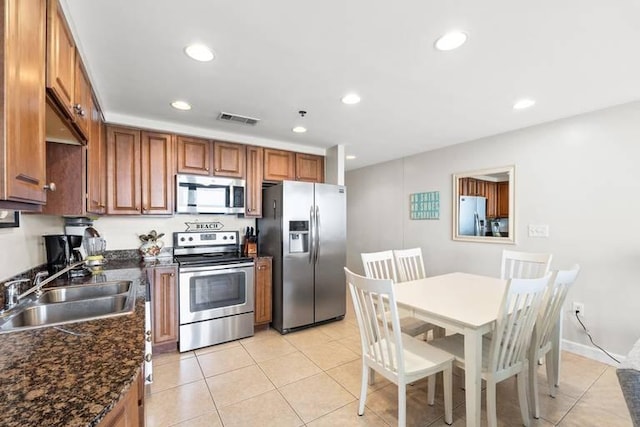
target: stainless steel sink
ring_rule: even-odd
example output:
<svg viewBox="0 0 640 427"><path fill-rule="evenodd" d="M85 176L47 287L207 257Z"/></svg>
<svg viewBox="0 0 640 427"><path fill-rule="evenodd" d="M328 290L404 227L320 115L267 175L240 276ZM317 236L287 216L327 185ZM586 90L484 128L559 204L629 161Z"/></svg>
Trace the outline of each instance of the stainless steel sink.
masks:
<svg viewBox="0 0 640 427"><path fill-rule="evenodd" d="M123 294L129 292L132 283L129 281L120 281L120 282L86 285L81 285L55 288L46 290L44 294L37 299L42 303L53 303L73 301Z"/></svg>
<svg viewBox="0 0 640 427"><path fill-rule="evenodd" d="M51 289L35 300L26 302L4 314L0 318L0 333L52 326L116 316L134 312L136 295L135 288L130 281L120 281L97 284L78 285Z"/></svg>

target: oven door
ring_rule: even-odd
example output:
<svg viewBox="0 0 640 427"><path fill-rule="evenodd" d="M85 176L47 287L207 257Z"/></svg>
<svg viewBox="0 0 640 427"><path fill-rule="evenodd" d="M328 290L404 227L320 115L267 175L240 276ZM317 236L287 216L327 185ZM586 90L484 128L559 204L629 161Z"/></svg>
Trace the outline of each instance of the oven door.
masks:
<svg viewBox="0 0 640 427"><path fill-rule="evenodd" d="M179 316L181 325L206 320L224 317L254 311L254 266L252 262L236 264L194 267L180 267L179 272Z"/></svg>

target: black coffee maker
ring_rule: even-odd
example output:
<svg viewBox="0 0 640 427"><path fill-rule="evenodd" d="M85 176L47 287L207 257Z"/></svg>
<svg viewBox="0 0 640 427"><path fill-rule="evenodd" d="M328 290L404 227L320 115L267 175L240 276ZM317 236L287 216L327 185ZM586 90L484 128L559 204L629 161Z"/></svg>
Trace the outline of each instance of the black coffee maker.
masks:
<svg viewBox="0 0 640 427"><path fill-rule="evenodd" d="M45 245L47 257L47 268L50 275L54 274L70 265L82 260L82 257L78 249L82 243L82 236L64 235L47 235L43 236L45 240ZM71 270L69 275L73 277L80 276L87 274L87 270L80 266L79 268Z"/></svg>

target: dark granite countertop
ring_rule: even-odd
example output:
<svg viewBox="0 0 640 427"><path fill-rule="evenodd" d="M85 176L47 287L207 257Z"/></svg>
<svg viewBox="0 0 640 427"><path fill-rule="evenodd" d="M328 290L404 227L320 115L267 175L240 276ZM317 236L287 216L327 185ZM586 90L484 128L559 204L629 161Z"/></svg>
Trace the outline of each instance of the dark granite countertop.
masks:
<svg viewBox="0 0 640 427"><path fill-rule="evenodd" d="M62 327L79 335L66 333L52 327L19 332L0 334L0 425L8 427L17 426L95 426L128 391L141 369L144 356L144 298L139 293L134 313L105 319L67 324Z"/></svg>

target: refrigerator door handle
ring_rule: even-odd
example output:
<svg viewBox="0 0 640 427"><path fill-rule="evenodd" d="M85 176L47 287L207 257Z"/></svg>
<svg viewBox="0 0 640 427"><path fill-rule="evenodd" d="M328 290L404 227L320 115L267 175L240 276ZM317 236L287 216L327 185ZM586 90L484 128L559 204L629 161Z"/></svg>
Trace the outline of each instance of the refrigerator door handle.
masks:
<svg viewBox="0 0 640 427"><path fill-rule="evenodd" d="M314 250L315 228L315 216L313 206L311 206L310 209L310 219L309 230L310 234L309 251L309 260L308 260L310 264L314 262L314 254L315 250Z"/></svg>
<svg viewBox="0 0 640 427"><path fill-rule="evenodd" d="M316 206L315 211L315 219L314 223L315 227L315 232L314 253L315 251L314 258L314 264L317 264L320 250L320 246L319 225L319 210L318 206Z"/></svg>

